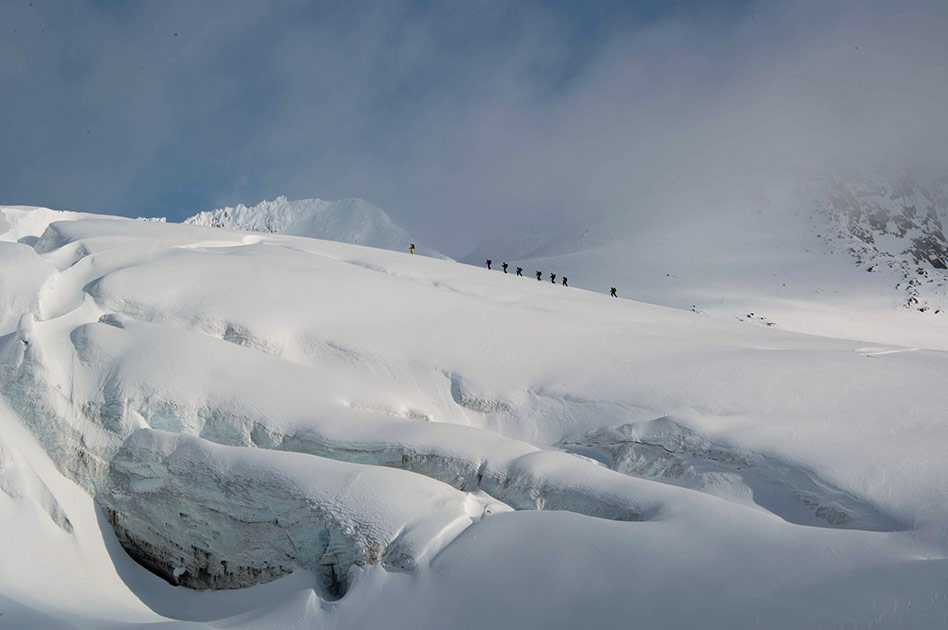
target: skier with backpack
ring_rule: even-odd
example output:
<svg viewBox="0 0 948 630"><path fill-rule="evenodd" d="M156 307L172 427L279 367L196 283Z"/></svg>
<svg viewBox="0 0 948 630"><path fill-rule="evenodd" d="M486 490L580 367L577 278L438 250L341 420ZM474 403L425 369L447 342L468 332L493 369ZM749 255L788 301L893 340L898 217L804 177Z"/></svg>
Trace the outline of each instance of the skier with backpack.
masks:
<svg viewBox="0 0 948 630"><path fill-rule="evenodd" d="M517 267L516 274L517 276L522 277L522 273L523 269L522 267Z"/></svg>
<svg viewBox="0 0 948 630"><path fill-rule="evenodd" d="M503 271L505 274L507 273L508 263L504 262L502 264Z"/></svg>
<svg viewBox="0 0 948 630"><path fill-rule="evenodd" d="M617 297L617 289L616 287L612 287L610 293L611 296L613 297Z"/></svg>
<svg viewBox="0 0 948 630"><path fill-rule="evenodd" d="M564 286L568 286L567 279L568 278L564 276L562 280L562 285Z"/></svg>
<svg viewBox="0 0 948 630"><path fill-rule="evenodd" d="M538 281L541 281L542 273L542 271L538 271L540 270L536 271L536 277Z"/></svg>
<svg viewBox="0 0 948 630"><path fill-rule="evenodd" d="M550 275L551 283L555 284L556 275L555 273L551 273Z"/></svg>
<svg viewBox="0 0 948 630"><path fill-rule="evenodd" d="M490 270L491 268L492 261L491 259L487 259L486 262L487 269Z"/></svg>
<svg viewBox="0 0 948 630"><path fill-rule="evenodd" d="M415 245L416 244L412 243L410 245L409 251L410 249L410 254L414 255Z"/></svg>

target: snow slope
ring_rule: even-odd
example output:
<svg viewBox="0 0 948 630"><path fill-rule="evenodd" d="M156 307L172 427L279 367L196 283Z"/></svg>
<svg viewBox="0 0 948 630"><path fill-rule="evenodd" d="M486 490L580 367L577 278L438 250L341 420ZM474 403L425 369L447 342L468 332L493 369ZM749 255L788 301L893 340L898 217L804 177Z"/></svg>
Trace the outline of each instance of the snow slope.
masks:
<svg viewBox="0 0 948 630"><path fill-rule="evenodd" d="M0 627L285 627L566 628L640 624L647 627L937 627L948 619L944 587L948 572L948 467L945 463L948 354L937 334L910 348L821 337L621 299L446 261L316 239L2 207L14 273L0 275L4 328L0 333L0 531L5 548L0 570ZM764 242L756 255L771 264L781 253Z"/></svg>
<svg viewBox="0 0 948 630"><path fill-rule="evenodd" d="M242 204L210 211L204 211L185 220L187 224L257 232L275 233L324 239L397 251L408 251L409 245L418 241L402 228L394 223L382 209L361 199L353 198L331 201L312 199L290 201L283 195L272 201L264 201L249 207ZM438 258L447 257L432 249L417 245L416 253Z"/></svg>
<svg viewBox="0 0 948 630"><path fill-rule="evenodd" d="M687 215L687 220L652 224L635 231L617 221L596 225L572 238L560 237L539 247L535 236L519 244L508 239L480 245L472 262L482 264L484 255L524 267L527 276L540 269L546 282L550 271L569 278L570 285L606 293L615 285L620 296L696 311L719 318L813 334L898 345L935 347L948 350L948 273L944 268L948 247L941 220L948 215L948 195L936 185L926 187L907 177L824 175L806 177L792 190L775 189L763 196L734 195L721 198L709 196L701 211Z"/></svg>

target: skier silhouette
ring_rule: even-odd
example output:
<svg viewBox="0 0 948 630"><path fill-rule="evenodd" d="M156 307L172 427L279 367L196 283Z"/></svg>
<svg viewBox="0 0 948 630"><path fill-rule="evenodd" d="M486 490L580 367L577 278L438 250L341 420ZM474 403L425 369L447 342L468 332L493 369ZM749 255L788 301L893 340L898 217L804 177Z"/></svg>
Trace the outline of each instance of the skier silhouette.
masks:
<svg viewBox="0 0 948 630"><path fill-rule="evenodd" d="M616 287L612 287L610 293L611 296L613 297L617 297L617 291Z"/></svg>
<svg viewBox="0 0 948 630"><path fill-rule="evenodd" d="M415 244L413 243L411 244L410 245L410 254L414 254L415 246Z"/></svg>
<svg viewBox="0 0 948 630"><path fill-rule="evenodd" d="M555 284L556 275L555 273L551 273L550 275L551 283L553 283Z"/></svg>
<svg viewBox="0 0 948 630"><path fill-rule="evenodd" d="M508 263L504 262L502 263L503 271L505 274L507 273Z"/></svg>
<svg viewBox="0 0 948 630"><path fill-rule="evenodd" d="M516 275L522 277L522 273L523 269L522 267L517 267Z"/></svg>
<svg viewBox="0 0 948 630"><path fill-rule="evenodd" d="M490 270L491 268L492 261L491 259L487 259L486 262L487 269Z"/></svg>
<svg viewBox="0 0 948 630"><path fill-rule="evenodd" d="M542 273L541 271L537 271L536 273L536 277L539 282L541 279Z"/></svg>
<svg viewBox="0 0 948 630"><path fill-rule="evenodd" d="M568 286L567 279L568 278L564 276L562 280L562 285L564 286Z"/></svg>

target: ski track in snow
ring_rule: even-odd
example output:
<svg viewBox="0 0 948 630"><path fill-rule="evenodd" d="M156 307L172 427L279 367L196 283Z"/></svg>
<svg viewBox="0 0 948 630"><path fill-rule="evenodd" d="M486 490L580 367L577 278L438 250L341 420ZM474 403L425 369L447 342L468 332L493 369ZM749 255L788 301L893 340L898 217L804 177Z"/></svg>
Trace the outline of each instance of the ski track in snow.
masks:
<svg viewBox="0 0 948 630"><path fill-rule="evenodd" d="M900 363L907 365L943 372L948 372L948 352L921 350L916 348L873 350L866 352L867 348L858 350L870 358ZM901 355L908 355L902 359Z"/></svg>

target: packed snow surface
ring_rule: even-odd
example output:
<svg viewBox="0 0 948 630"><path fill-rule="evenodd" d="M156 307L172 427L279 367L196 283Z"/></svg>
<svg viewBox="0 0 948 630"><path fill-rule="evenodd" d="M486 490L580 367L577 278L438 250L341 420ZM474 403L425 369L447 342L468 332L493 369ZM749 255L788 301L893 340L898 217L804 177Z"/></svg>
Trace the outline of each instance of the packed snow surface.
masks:
<svg viewBox="0 0 948 630"><path fill-rule="evenodd" d="M860 337L884 328L892 305L867 310L842 340L634 301L427 257L302 237L4 207L0 209L0 505L0 627L458 628L697 627L705 628L942 627L948 620L948 412L948 353L937 326L913 330L911 347ZM827 319L845 319L829 300Z"/></svg>

